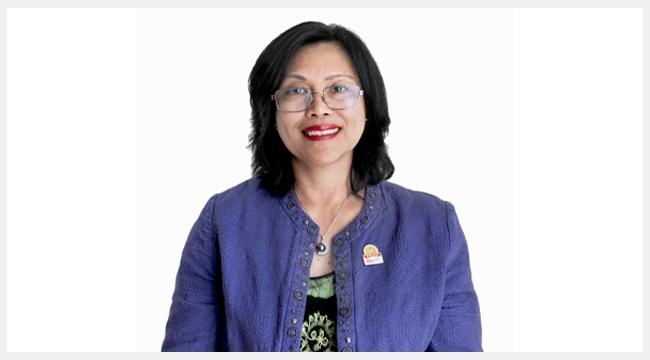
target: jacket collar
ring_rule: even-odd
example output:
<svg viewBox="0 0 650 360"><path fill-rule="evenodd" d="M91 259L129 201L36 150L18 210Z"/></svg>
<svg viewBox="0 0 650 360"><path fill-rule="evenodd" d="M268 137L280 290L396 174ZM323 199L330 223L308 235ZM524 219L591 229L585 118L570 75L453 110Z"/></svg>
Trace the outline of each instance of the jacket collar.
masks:
<svg viewBox="0 0 650 360"><path fill-rule="evenodd" d="M337 235L343 234L346 240L351 239L361 233L373 223L382 205L382 186L383 182L376 184L367 184L364 196L364 203L362 208L358 215ZM299 205L299 201L297 200L293 191L289 191L285 194L278 197L283 209L297 227L301 230L305 230L311 234L317 234L319 231L319 227Z"/></svg>

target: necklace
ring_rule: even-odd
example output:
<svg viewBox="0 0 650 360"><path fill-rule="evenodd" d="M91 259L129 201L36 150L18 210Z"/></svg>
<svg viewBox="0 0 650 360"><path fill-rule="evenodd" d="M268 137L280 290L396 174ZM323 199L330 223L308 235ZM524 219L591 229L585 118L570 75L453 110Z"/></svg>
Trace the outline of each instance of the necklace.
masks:
<svg viewBox="0 0 650 360"><path fill-rule="evenodd" d="M321 235L319 235L320 241L316 244L315 249L317 254L321 256L327 254L328 248L325 242L325 237L330 230L333 225L338 217L344 205L349 197L349 193L339 207L334 217L331 221L325 232ZM302 203L295 189L293 191L296 198L300 204L302 208L306 211L305 207Z"/></svg>

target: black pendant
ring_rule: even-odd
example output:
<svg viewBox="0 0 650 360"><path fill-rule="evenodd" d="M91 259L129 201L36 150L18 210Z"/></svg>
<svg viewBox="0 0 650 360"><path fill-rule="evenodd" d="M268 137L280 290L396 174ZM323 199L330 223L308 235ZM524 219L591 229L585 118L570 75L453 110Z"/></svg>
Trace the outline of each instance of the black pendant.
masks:
<svg viewBox="0 0 650 360"><path fill-rule="evenodd" d="M326 254L328 250L326 245L325 243L321 241L322 242L317 243L315 247L315 249L318 255L322 255Z"/></svg>

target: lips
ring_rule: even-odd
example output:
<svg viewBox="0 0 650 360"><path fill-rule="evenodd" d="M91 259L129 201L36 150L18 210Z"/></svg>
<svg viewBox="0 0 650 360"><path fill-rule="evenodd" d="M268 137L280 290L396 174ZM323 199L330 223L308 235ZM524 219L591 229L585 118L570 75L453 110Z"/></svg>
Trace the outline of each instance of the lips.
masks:
<svg viewBox="0 0 650 360"><path fill-rule="evenodd" d="M310 140L315 141L332 139L340 132L341 128L335 125L331 124L324 124L322 125L317 125L308 127L302 130L303 135L307 137Z"/></svg>

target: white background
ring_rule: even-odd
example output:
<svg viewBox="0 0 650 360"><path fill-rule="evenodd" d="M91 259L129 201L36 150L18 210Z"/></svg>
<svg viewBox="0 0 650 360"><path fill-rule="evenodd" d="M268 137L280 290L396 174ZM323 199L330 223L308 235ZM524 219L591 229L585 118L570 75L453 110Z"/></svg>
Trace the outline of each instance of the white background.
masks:
<svg viewBox="0 0 650 360"><path fill-rule="evenodd" d="M159 351L182 247L193 222L210 195L236 185L250 176L250 152L246 149L250 114L246 84L249 72L261 50L283 30L305 19L339 23L357 32L369 47L384 74L393 124L387 142L397 171L391 181L413 189L429 192L455 204L469 245L473 277L482 312L485 351L641 351L642 343L642 11L633 9L344 9L8 9L8 351Z"/></svg>

